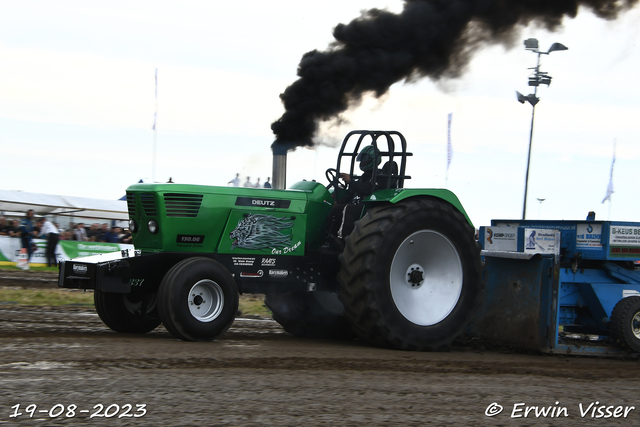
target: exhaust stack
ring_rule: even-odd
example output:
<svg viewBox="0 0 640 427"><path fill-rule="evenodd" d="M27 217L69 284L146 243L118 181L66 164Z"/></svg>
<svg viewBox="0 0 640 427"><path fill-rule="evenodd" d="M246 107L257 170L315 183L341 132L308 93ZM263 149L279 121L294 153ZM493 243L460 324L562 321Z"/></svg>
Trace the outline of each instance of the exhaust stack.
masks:
<svg viewBox="0 0 640 427"><path fill-rule="evenodd" d="M273 154L272 177L272 184L274 189L285 189L286 187L287 150L286 146L284 147L279 146L279 144L274 144L272 147Z"/></svg>

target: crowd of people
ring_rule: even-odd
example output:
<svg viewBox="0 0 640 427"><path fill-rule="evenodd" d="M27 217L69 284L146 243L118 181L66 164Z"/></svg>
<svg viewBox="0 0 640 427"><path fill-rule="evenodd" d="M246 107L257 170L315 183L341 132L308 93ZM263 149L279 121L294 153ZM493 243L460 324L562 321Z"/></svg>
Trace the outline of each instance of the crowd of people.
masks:
<svg viewBox="0 0 640 427"><path fill-rule="evenodd" d="M97 242L120 243L130 244L133 239L129 230L118 227L110 227L108 223L95 223L91 224L90 228L86 229L84 223L70 223L68 229L62 229L56 221L52 223L43 218L39 219L34 222L32 218L28 221L32 223L32 230L29 231L26 223L22 224L23 229L21 231L21 221L17 220L7 221L4 217L0 217L0 236L18 237L22 237L25 231L34 238L46 238L48 234L52 232L59 235L59 240L71 240ZM55 231L49 227L45 230L42 229L47 223L55 227Z"/></svg>
<svg viewBox="0 0 640 427"><path fill-rule="evenodd" d="M267 177L266 181L262 185L259 177L255 183L251 182L251 179L248 175L242 187L255 188L273 188L270 181L270 177ZM228 182L228 186L229 185L236 187L240 187L240 174L238 173L233 179Z"/></svg>
<svg viewBox="0 0 640 427"><path fill-rule="evenodd" d="M55 253L57 244L61 240L71 240L93 242L120 243L132 244L132 236L129 230L115 226L111 227L106 223L92 223L89 229L85 229L84 223L70 224L68 229L61 229L58 223L51 222L45 217L34 220L34 211L30 209L22 220L7 221L5 217L0 217L0 236L7 236L20 239L22 247L27 254L27 265L33 253L37 249L33 241L34 238L41 238L47 240L46 255L48 266L55 266L57 262Z"/></svg>

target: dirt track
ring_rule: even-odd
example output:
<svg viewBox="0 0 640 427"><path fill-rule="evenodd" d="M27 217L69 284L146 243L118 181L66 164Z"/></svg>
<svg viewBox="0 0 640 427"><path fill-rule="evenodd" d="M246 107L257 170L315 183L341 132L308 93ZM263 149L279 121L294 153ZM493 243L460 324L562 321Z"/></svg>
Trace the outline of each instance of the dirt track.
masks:
<svg viewBox="0 0 640 427"><path fill-rule="evenodd" d="M292 338L270 319L239 319L221 339L210 343L191 343L174 340L162 327L142 337L111 333L92 310L81 308L34 308L0 304L0 426L88 425L95 426L147 425L159 426L252 425L304 426L311 425L599 425L640 425L640 398L637 393L640 361L521 354L516 352L482 351L476 348L456 346L450 353L415 353L374 348L357 341L338 342ZM581 418L580 403L584 410L595 400L601 405L622 406L619 418L592 418L592 411ZM524 416L526 407L555 407L544 419L531 411L527 418L511 419L512 415ZM492 418L484 414L494 401L503 407L503 411ZM32 419L26 409L29 404L37 405ZM20 405L18 418L15 405Z"/></svg>

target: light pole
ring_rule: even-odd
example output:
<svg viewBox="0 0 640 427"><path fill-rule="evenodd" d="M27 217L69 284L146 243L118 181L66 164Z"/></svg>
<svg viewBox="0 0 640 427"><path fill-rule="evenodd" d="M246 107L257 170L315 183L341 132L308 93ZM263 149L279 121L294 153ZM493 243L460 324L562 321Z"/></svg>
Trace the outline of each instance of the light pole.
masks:
<svg viewBox="0 0 640 427"><path fill-rule="evenodd" d="M538 202L539 202L538 217L537 219L539 220L540 219L540 215L542 202L543 202L547 199L541 198L537 198Z"/></svg>
<svg viewBox="0 0 640 427"><path fill-rule="evenodd" d="M553 43L547 52L543 52L538 49L538 39L531 38L524 41L525 49L537 53L537 62L536 66L530 69L534 70L533 75L529 77L529 86L534 86L534 93L525 96L516 91L518 101L523 104L526 101L530 103L532 107L532 112L527 162L524 197L522 218L524 221L526 214L526 210L528 186L530 162L535 111L535 106L540 100L537 96L537 89L540 84L550 85L552 77L548 73L540 71L540 56L543 54L547 55L554 51L568 50L567 47L559 43Z"/></svg>

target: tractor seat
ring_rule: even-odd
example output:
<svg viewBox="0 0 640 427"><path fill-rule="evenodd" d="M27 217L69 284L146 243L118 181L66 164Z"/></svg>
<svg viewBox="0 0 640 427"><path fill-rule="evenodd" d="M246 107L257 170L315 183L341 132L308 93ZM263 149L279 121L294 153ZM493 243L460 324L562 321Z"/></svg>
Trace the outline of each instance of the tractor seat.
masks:
<svg viewBox="0 0 640 427"><path fill-rule="evenodd" d="M397 163L394 161L387 161L383 166L377 175L376 180L378 189L394 189L398 188L399 178L398 180L399 169Z"/></svg>

